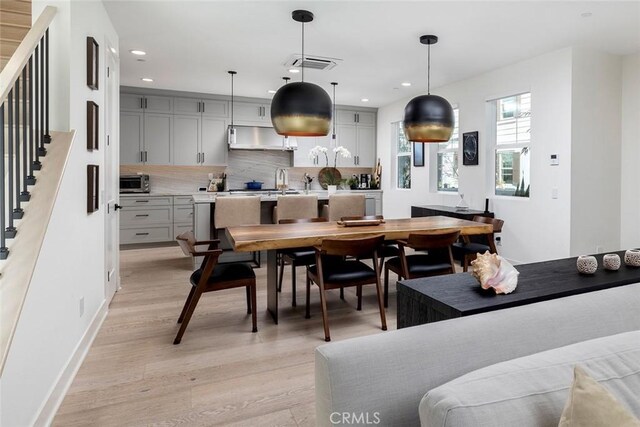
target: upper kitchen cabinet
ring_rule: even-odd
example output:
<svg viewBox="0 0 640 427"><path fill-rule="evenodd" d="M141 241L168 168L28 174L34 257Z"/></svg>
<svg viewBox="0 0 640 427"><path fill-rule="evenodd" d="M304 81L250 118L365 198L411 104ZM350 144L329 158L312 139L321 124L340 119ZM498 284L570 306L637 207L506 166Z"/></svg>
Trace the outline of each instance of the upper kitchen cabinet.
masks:
<svg viewBox="0 0 640 427"><path fill-rule="evenodd" d="M188 114L201 115L216 117L221 117L226 118L228 114L228 102L224 101L212 100L193 98L174 98L174 114Z"/></svg>
<svg viewBox="0 0 640 427"><path fill-rule="evenodd" d="M229 113L228 109L229 103L226 101L209 100L205 99L202 102L202 113L204 116L221 117L226 118Z"/></svg>
<svg viewBox="0 0 640 427"><path fill-rule="evenodd" d="M201 129L201 142L200 149L201 155L200 164L209 166L214 165L225 165L227 162L227 155L228 151L227 142L227 124L226 120L220 118L208 117L203 115Z"/></svg>
<svg viewBox="0 0 640 427"><path fill-rule="evenodd" d="M341 125L354 125L375 126L376 122L376 113L367 111L347 110L336 110L336 124Z"/></svg>
<svg viewBox="0 0 640 427"><path fill-rule="evenodd" d="M120 164L136 164L143 162L143 138L144 116L142 112L130 111L122 111L120 115Z"/></svg>
<svg viewBox="0 0 640 427"><path fill-rule="evenodd" d="M201 133L201 126L202 118L198 113L190 115L185 115L175 114L173 118L173 165L196 165L200 163L201 155L200 147ZM179 103L176 99L175 108L179 108Z"/></svg>
<svg viewBox="0 0 640 427"><path fill-rule="evenodd" d="M199 115L201 112L201 100L194 98L174 98L173 102L174 104L174 114L190 114Z"/></svg>
<svg viewBox="0 0 640 427"><path fill-rule="evenodd" d="M120 99L120 106L121 110L132 111L143 111L153 113L167 113L169 114L173 112L173 98L171 97L150 95L130 94L121 94Z"/></svg>
<svg viewBox="0 0 640 427"><path fill-rule="evenodd" d="M156 165L165 165L172 164L172 156L171 156L173 136L172 130L173 126L173 115L149 113L144 113L144 133L143 160L145 164Z"/></svg>
<svg viewBox="0 0 640 427"><path fill-rule="evenodd" d="M271 126L270 109L270 104L266 103L235 102L233 108L234 124L255 124L259 125L264 124Z"/></svg>
<svg viewBox="0 0 640 427"><path fill-rule="evenodd" d="M337 124L337 138L338 144L348 149L351 153L352 157L347 159L343 158L338 158L338 166L346 167L350 166L361 167L374 167L376 160L376 113L369 111L345 110L337 110L335 119Z"/></svg>
<svg viewBox="0 0 640 427"><path fill-rule="evenodd" d="M120 106L121 110L141 112L144 108L144 96L140 95L132 94L120 94Z"/></svg>

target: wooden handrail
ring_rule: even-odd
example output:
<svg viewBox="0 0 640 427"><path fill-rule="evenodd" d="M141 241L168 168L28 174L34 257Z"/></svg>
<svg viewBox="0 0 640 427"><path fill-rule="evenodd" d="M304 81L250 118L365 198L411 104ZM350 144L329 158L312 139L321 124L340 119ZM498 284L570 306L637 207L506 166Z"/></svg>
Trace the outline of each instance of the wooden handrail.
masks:
<svg viewBox="0 0 640 427"><path fill-rule="evenodd" d="M0 73L0 105L7 99L8 95L23 69L54 18L57 11L56 7L50 6L46 6L38 18L24 38L4 68Z"/></svg>

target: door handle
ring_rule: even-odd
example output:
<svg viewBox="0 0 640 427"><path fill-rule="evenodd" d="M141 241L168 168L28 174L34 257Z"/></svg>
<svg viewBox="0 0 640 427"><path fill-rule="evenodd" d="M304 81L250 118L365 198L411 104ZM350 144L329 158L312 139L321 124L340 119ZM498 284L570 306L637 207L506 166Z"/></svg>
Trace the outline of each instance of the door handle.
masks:
<svg viewBox="0 0 640 427"><path fill-rule="evenodd" d="M148 103L147 103L148 101L146 97L144 100L144 108L147 109L148 107Z"/></svg>
<svg viewBox="0 0 640 427"><path fill-rule="evenodd" d="M205 154L204 152L200 154L202 154L202 163L206 162L205 161Z"/></svg>
<svg viewBox="0 0 640 427"><path fill-rule="evenodd" d="M147 217L150 215L148 214L137 214L136 217Z"/></svg>
<svg viewBox="0 0 640 427"><path fill-rule="evenodd" d="M203 100L202 105L202 111L204 114L205 110L205 104Z"/></svg>
<svg viewBox="0 0 640 427"><path fill-rule="evenodd" d="M140 108L143 109L144 109L144 99L142 96L140 99Z"/></svg>
<svg viewBox="0 0 640 427"><path fill-rule="evenodd" d="M123 208L122 206L116 203L115 205L114 203L114 211L116 211Z"/></svg>
<svg viewBox="0 0 640 427"><path fill-rule="evenodd" d="M147 232L143 233L136 233L137 236L145 236L150 234Z"/></svg>

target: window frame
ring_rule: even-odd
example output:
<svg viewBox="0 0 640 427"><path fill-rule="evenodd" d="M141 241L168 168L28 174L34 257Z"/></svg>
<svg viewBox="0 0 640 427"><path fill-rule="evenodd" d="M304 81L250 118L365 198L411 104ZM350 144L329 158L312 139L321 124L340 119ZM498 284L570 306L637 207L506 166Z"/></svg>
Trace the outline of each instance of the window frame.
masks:
<svg viewBox="0 0 640 427"><path fill-rule="evenodd" d="M413 148L413 144L404 137L405 141L408 143L409 151L399 151L400 147L400 135L404 135L403 121L401 120L391 123L393 128L392 133L392 151L393 165L394 187L395 190L411 190ZM405 157L408 162L409 168L408 186L404 187L400 186L399 178L400 164L400 159Z"/></svg>
<svg viewBox="0 0 640 427"><path fill-rule="evenodd" d="M459 117L459 107L455 104L452 108L454 111L454 128L452 133L452 137L449 141L437 144L435 158L436 171L435 176L435 188L436 192L446 194L457 193L459 190L460 144ZM441 155L449 154L454 152L457 164L456 175L457 187L450 189L445 189L440 187L440 183L441 171L439 167L439 160ZM456 143L455 147L448 148L455 134Z"/></svg>

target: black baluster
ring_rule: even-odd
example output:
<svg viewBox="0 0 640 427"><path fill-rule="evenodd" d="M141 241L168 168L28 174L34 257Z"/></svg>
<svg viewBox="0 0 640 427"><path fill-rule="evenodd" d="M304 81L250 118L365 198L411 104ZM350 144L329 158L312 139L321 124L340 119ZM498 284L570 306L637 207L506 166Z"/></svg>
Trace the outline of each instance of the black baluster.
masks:
<svg viewBox="0 0 640 427"><path fill-rule="evenodd" d="M13 219L21 219L24 213L21 207L20 190L21 185L20 162L21 135L20 134L21 129L20 124L20 77L17 78L14 88L15 92L14 97L15 121L14 140L15 145L14 150L15 154L13 159L9 158L10 163L12 159L15 164L14 168L15 178L14 195L15 193L15 202L16 206L13 211Z"/></svg>
<svg viewBox="0 0 640 427"><path fill-rule="evenodd" d="M7 149L8 155L8 186L7 190L8 196L7 198L8 202L8 224L5 230L6 230L5 236L8 238L13 238L16 234L16 229L13 223L13 178L14 174L13 167L13 135L14 131L13 112L13 88L9 93L7 101L8 119L8 145Z"/></svg>
<svg viewBox="0 0 640 427"><path fill-rule="evenodd" d="M46 59L44 64L45 70L45 78L46 92L44 96L46 100L45 105L45 129L44 142L48 144L51 142L51 137L49 131L49 74L49 29L47 28L45 35L45 47Z"/></svg>
<svg viewBox="0 0 640 427"><path fill-rule="evenodd" d="M46 156L46 149L44 146L45 139L44 136L44 95L44 70L45 66L44 55L44 36L40 41L40 94L40 120L39 133L40 143L39 152L40 156Z"/></svg>
<svg viewBox="0 0 640 427"><path fill-rule="evenodd" d="M35 152L35 160L33 163L33 170L41 170L41 163L39 159L40 155L40 148L39 150L40 142L39 119L39 89L38 91L39 69L40 65L39 60L39 46L36 46L34 56L35 62L33 86L34 98L34 102L33 109L35 117L34 118L34 126L33 124L35 138L34 142Z"/></svg>
<svg viewBox="0 0 640 427"><path fill-rule="evenodd" d="M34 160L35 162L34 153L34 113L33 68L33 54L29 59L28 65L29 69L29 117L29 175L27 178L27 185L35 185L36 181L34 174Z"/></svg>
<svg viewBox="0 0 640 427"><path fill-rule="evenodd" d="M5 164L4 159L0 163L0 259L6 259L9 253L9 251L6 246L5 229L5 217L6 213L5 204ZM3 103L0 107L0 153L2 153L4 158L5 146L4 118L5 110L5 104Z"/></svg>
<svg viewBox="0 0 640 427"><path fill-rule="evenodd" d="M25 202L30 201L30 194L27 187L28 183L28 170L27 166L28 154L28 120L27 111L28 97L27 71L28 64L26 64L22 72L22 173L21 175L23 187L19 197L20 201Z"/></svg>

